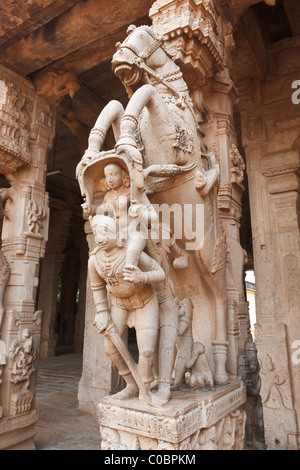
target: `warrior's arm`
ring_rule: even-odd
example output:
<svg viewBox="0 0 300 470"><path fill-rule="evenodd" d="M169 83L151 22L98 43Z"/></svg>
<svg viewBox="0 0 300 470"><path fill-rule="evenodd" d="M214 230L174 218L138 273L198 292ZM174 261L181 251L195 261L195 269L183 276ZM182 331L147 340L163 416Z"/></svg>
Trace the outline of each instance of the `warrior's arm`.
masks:
<svg viewBox="0 0 300 470"><path fill-rule="evenodd" d="M108 306L107 294L106 287L106 283L99 274L96 268L93 256L90 256L88 264L88 273L89 271L91 289L92 291L97 313L100 313L104 311L109 311Z"/></svg>
<svg viewBox="0 0 300 470"><path fill-rule="evenodd" d="M149 284L153 284L158 283L165 280L165 272L157 262L149 256L146 253L142 252L139 259L139 266L133 266L129 265L125 266L123 270L124 280L134 283Z"/></svg>
<svg viewBox="0 0 300 470"><path fill-rule="evenodd" d="M142 252L140 258L139 266L144 275L145 283L148 284L153 284L158 283L164 280L165 280L165 273L161 266L152 258L144 252Z"/></svg>

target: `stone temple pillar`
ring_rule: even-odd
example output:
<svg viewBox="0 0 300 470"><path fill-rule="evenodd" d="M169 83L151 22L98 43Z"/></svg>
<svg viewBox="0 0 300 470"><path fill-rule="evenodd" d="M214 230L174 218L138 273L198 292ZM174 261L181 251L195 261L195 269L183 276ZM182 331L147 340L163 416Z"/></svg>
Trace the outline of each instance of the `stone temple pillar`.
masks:
<svg viewBox="0 0 300 470"><path fill-rule="evenodd" d="M299 278L300 248L299 225L299 177L300 161L299 144L300 106L292 102L292 84L300 75L300 69L293 68L296 38L289 38L270 49L270 75L265 83L240 83L242 128L243 142L246 153L246 161L249 180L250 205L253 240L254 266L256 281L256 328L255 333L262 385L261 394L263 406L266 445L271 449L299 449L300 403L299 399L300 381L300 369L297 351L299 347L300 325L300 283Z"/></svg>
<svg viewBox="0 0 300 470"><path fill-rule="evenodd" d="M59 331L58 346L67 351L73 350L73 339L75 327L75 318L76 296L78 287L79 275L78 269L79 261L79 250L75 250L73 248L65 252L65 259L61 273L61 278L62 284L60 306L60 326Z"/></svg>
<svg viewBox="0 0 300 470"><path fill-rule="evenodd" d="M40 357L46 357L55 356L55 351L56 341L54 335L57 301L57 293L58 279L65 257L63 251L68 238L69 230L69 224L72 211L68 209L53 209L50 213L50 218L49 241L47 245L45 256L42 262L39 291L38 308L43 311L43 321L41 337L41 344Z"/></svg>
<svg viewBox="0 0 300 470"><path fill-rule="evenodd" d="M88 254L88 248L85 237L82 237L80 244L80 268L79 287L79 291L78 308L75 319L75 328L73 341L74 347L74 352L83 352L84 332L85 315L86 297L87 272Z"/></svg>
<svg viewBox="0 0 300 470"><path fill-rule="evenodd" d="M48 238L48 226L49 216L48 195L45 191L46 165L46 155L54 135L55 119L51 106L38 97L31 83L1 66L0 71L0 117L1 125L0 158L1 173L5 175L11 186L8 190L4 212L2 235L2 271L5 275L1 277L1 298L0 347L1 351L0 374L0 449L33 449L34 426L38 418L34 405L42 313L35 306L39 275L39 263L45 252L45 245Z"/></svg>

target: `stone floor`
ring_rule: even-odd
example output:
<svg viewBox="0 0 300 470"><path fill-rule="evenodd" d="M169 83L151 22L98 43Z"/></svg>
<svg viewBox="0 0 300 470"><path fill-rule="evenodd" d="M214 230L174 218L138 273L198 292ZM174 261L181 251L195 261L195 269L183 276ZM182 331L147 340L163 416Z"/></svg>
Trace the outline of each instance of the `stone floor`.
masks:
<svg viewBox="0 0 300 470"><path fill-rule="evenodd" d="M96 417L89 414L78 409L77 393L78 385L81 376L82 362L82 354L65 354L56 357L40 359L38 376L36 406L40 416L39 422L36 427L37 433L34 441L37 450L100 450L100 437L99 428Z"/></svg>

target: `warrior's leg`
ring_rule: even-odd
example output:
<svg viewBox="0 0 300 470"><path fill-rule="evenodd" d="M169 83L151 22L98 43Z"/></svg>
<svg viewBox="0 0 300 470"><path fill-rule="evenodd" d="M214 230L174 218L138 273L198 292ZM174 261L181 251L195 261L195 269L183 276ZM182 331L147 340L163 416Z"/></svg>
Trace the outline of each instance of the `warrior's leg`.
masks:
<svg viewBox="0 0 300 470"><path fill-rule="evenodd" d="M157 393L153 394L153 403L159 405L163 405L167 403L171 396L171 378L174 366L176 346L179 311L178 306L168 290L166 289L159 293L159 308L160 322L159 345L158 368L158 381L159 385Z"/></svg>
<svg viewBox="0 0 300 470"><path fill-rule="evenodd" d="M158 331L158 304L156 296L153 295L152 299L148 301L146 305L142 309L138 309L135 313L135 326L139 356L138 369L142 379L146 386L149 388L154 379L154 368L156 355Z"/></svg>
<svg viewBox="0 0 300 470"><path fill-rule="evenodd" d="M126 383L126 388L123 390L115 394L114 397L121 399L132 398L130 397L138 396L138 388L134 379L125 361L115 346L109 338L105 336L104 341L106 352L109 357L118 370L120 375L123 377ZM126 322L128 314L127 310L118 307L112 304L111 311L111 316L120 337L122 337L125 331L126 327Z"/></svg>

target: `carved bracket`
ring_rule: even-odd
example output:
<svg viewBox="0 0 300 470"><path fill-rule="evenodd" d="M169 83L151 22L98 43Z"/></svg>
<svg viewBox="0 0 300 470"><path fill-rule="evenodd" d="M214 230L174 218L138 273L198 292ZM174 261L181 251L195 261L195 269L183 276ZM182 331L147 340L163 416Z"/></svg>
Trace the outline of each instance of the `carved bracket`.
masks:
<svg viewBox="0 0 300 470"><path fill-rule="evenodd" d="M158 33L163 35L167 43L177 51L176 58L186 64L190 65L199 71L202 78L206 78L210 76L214 73L221 70L225 59L223 34L224 28L223 22L212 1L202 0L157 0L152 6L150 10L149 15L152 20L154 28Z"/></svg>
<svg viewBox="0 0 300 470"><path fill-rule="evenodd" d="M44 99L46 101L53 105L58 106L58 105L63 97L68 94L72 98L78 90L79 90L80 86L75 75L73 73L63 70L59 70L50 68L37 73L34 78L34 83L36 87L37 91L37 95Z"/></svg>
<svg viewBox="0 0 300 470"><path fill-rule="evenodd" d="M10 172L15 172L22 164L30 162L31 158L29 150L29 137L25 115L22 111L25 100L22 94L16 85L10 81L0 73L0 123L1 129L0 152L0 172L6 175Z"/></svg>

